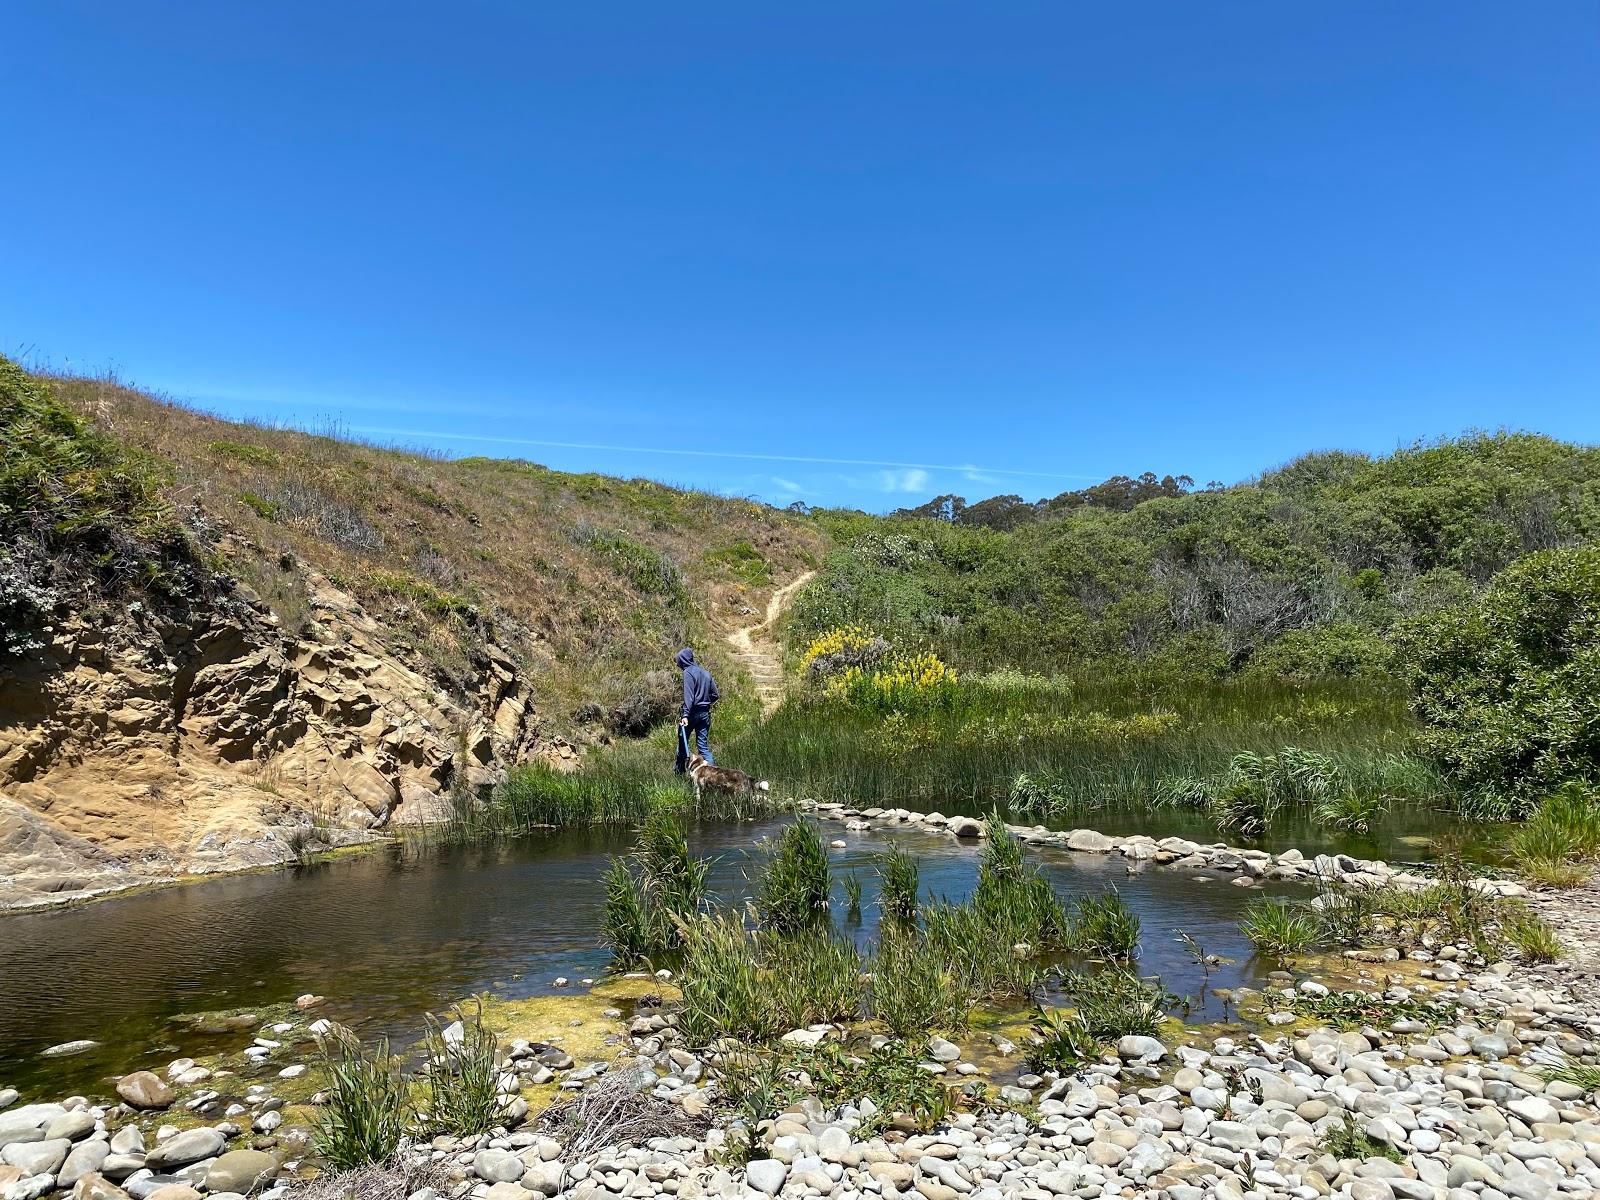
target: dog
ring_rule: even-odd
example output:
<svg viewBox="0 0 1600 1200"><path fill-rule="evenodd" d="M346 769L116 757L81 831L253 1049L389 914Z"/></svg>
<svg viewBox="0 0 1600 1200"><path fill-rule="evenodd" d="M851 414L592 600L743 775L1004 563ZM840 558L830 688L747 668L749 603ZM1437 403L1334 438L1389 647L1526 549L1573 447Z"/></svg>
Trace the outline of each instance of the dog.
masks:
<svg viewBox="0 0 1600 1200"><path fill-rule="evenodd" d="M697 802L701 799L703 791L721 792L737 796L752 796L756 791L770 792L770 784L764 780L757 780L745 772L708 763L698 752L688 759L687 772L694 786Z"/></svg>

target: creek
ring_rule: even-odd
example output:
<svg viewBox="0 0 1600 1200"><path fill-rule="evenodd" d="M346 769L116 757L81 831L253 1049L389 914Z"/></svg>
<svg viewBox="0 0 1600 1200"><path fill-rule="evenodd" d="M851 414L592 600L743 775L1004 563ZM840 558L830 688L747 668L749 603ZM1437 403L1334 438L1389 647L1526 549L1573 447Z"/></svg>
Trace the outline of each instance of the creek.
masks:
<svg viewBox="0 0 1600 1200"><path fill-rule="evenodd" d="M560 831L487 846L390 845L362 855L278 872L235 876L102 901L77 908L0 918L0 1086L18 1086L29 1099L56 1098L75 1090L104 1095L109 1078L139 1068L162 1069L172 1058L238 1049L247 1036L199 1033L175 1018L192 1013L264 1009L309 992L330 998L318 1013L403 1045L420 1036L423 1016L480 991L518 999L555 992L554 979L598 978L608 965L598 934L607 856L630 849L631 831L612 828ZM1254 890L1153 866L1133 873L1122 857L1029 849L1065 900L1115 887L1143 923L1138 969L1192 1000L1191 1020L1212 1020L1227 1015L1213 989L1261 984L1268 966L1254 962L1236 924ZM876 923L874 857L891 839L886 833L845 833L825 822L822 836L847 840L848 849L833 851L835 926L864 944L873 939ZM755 842L780 830L786 817L755 822L699 824L689 832L694 852L712 857L711 888L726 901L747 895ZM978 849L943 835L906 830L892 837L920 860L922 892L953 899L965 898L976 880ZM1204 973L1174 934L1179 928L1229 963ZM864 883L861 923L847 922L842 878L853 871ZM43 1049L78 1038L99 1042L92 1051L68 1057L41 1057ZM1277 884L1266 890L1289 895L1303 890Z"/></svg>

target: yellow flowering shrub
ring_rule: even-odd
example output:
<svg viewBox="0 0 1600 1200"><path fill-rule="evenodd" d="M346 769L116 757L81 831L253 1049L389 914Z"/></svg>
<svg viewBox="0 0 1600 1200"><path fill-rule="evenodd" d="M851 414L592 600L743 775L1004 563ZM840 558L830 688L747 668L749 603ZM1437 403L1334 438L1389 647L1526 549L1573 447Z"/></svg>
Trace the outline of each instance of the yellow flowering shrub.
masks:
<svg viewBox="0 0 1600 1200"><path fill-rule="evenodd" d="M957 680L956 673L932 653L897 657L869 671L853 666L828 681L824 692L828 697L859 707L892 712L947 707L954 703Z"/></svg>
<svg viewBox="0 0 1600 1200"><path fill-rule="evenodd" d="M862 651L871 646L876 639L876 635L860 626L852 625L829 629L807 645L801 659L801 670L806 672L817 659L847 651Z"/></svg>

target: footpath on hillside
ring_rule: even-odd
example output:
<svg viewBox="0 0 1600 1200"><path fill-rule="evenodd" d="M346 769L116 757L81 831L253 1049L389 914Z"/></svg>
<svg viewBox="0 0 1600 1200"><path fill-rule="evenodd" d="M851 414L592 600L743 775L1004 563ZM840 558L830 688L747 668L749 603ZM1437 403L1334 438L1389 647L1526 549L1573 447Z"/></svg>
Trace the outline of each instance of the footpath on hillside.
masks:
<svg viewBox="0 0 1600 1200"><path fill-rule="evenodd" d="M772 593L763 619L755 624L735 630L727 636L727 641L753 681L761 701L763 716L779 706L783 698L784 687L781 651L773 636L774 626L793 595L816 575L816 571L807 571Z"/></svg>

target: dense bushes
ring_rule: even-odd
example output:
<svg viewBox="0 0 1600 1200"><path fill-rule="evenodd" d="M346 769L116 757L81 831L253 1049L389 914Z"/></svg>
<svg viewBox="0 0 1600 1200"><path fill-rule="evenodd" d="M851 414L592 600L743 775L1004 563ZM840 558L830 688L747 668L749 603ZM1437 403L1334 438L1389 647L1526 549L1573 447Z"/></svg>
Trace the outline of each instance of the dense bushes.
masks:
<svg viewBox="0 0 1600 1200"><path fill-rule="evenodd" d="M841 541L818 580L797 597L793 630L801 644L834 626L869 625L897 646L930 649L962 672L1015 662L1050 671L1118 662L1158 663L1187 672L1224 673L1258 669L1271 676L1376 675L1385 669L1384 635L1394 622L1459 598L1525 553L1578 543L1600 532L1600 452L1533 435L1501 433L1417 446L1381 460L1340 453L1308 455L1245 486L1196 492L1161 486L1109 488L1107 500L1042 502L1018 522L1013 504L1002 521L968 519L977 507L948 502L916 517L877 519L825 512L817 517Z"/></svg>
<svg viewBox="0 0 1600 1200"><path fill-rule="evenodd" d="M1600 779L1600 546L1592 545L1531 554L1497 575L1481 596L1405 626L1398 637L1399 657L1425 726L1421 741L1467 788L1512 799L1522 806L1569 778Z"/></svg>

